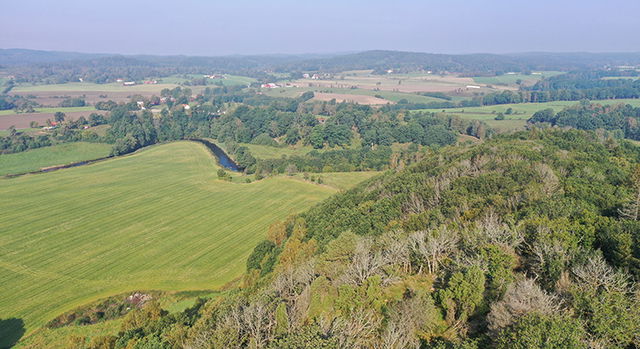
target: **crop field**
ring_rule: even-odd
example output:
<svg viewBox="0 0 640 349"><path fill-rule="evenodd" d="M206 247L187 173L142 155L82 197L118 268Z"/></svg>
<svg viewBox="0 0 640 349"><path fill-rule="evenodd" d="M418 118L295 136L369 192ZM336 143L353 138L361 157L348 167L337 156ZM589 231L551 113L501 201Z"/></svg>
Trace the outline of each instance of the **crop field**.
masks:
<svg viewBox="0 0 640 349"><path fill-rule="evenodd" d="M36 102L44 106L52 107L56 107L65 99L71 97L82 97L87 102L93 104L100 101L105 101L112 100L116 102L128 102L133 96L138 95L148 98L154 95L159 96L162 89L167 88L171 89L179 85L174 84L140 84L132 86L124 86L120 83L99 84L91 83L77 83L54 84L42 85L22 84L17 86L11 90L10 94L19 96L30 97ZM198 91L204 87L192 87L192 90Z"/></svg>
<svg viewBox="0 0 640 349"><path fill-rule="evenodd" d="M101 143L76 142L60 144L48 147L39 148L17 153L0 155L0 176L11 174L16 174L39 170L39 169L52 166L61 165L105 157L109 155L112 145Z"/></svg>
<svg viewBox="0 0 640 349"><path fill-rule="evenodd" d="M381 98L373 96L352 94L327 93L317 92L312 100L317 101L323 101L327 102L333 100L339 103L345 102L350 103L354 103L366 105L382 105L392 103L391 101Z"/></svg>
<svg viewBox="0 0 640 349"><path fill-rule="evenodd" d="M206 79L207 85L212 85L221 84L225 86L246 86L256 81L256 79L248 77L224 74L225 79ZM201 74L188 74L186 75L175 75L157 79L163 84L181 84L185 82L190 81L193 79L198 79L204 76Z"/></svg>
<svg viewBox="0 0 640 349"><path fill-rule="evenodd" d="M294 98L299 96L303 93L309 91L324 93L332 93L348 95L354 95L371 96L385 99L392 102L398 102L404 99L411 103L419 103L440 102L445 101L442 99L419 95L415 93L411 93L391 91L379 91L364 89L336 88L306 87L288 87L286 88L262 89L261 92L269 96L276 97L285 97Z"/></svg>
<svg viewBox="0 0 640 349"><path fill-rule="evenodd" d="M30 128L31 121L35 121L39 126L46 126L47 119L54 119L55 111L65 110L66 109L65 116L65 120L75 120L83 116L86 118L93 113L105 114L106 112L93 109L93 107L80 107L89 110L79 111L68 111L70 110L79 108L40 108L40 109L51 110L56 110L54 111L30 113L24 113L16 114L12 112L11 114L0 115L0 130L5 130L12 126L14 126L19 129Z"/></svg>
<svg viewBox="0 0 640 349"><path fill-rule="evenodd" d="M562 72L550 71L546 71L539 74L505 74L497 76L483 77L473 77L473 80L477 83L491 85L517 85L517 82L520 80L523 85L532 85L536 83L536 82L545 78L557 75L562 74Z"/></svg>
<svg viewBox="0 0 640 349"><path fill-rule="evenodd" d="M0 237L0 319L16 318L23 321L27 334L61 313L100 298L134 290L192 290L215 289L239 277L244 270L246 257L262 238L270 224L291 214L305 209L336 192L333 188L279 176L248 184L232 183L216 179L217 166L214 158L202 144L184 141L150 147L134 154L85 166L47 173L0 180L0 226L2 230Z"/></svg>
<svg viewBox="0 0 640 349"><path fill-rule="evenodd" d="M36 113L50 113L52 114L56 112L70 113L72 112L93 111L97 110L92 106L87 106L83 107L50 107L34 108ZM15 115L24 115L24 113L19 114L12 110L0 110L0 116Z"/></svg>
<svg viewBox="0 0 640 349"><path fill-rule="evenodd" d="M548 108L554 109L557 112L565 108L580 103L577 101L553 101L555 102L535 103L507 104L477 107L442 109L423 109L422 111L436 112L441 113L452 114L465 119L486 121L491 126L496 128L501 131L508 131L522 129L526 123L525 121L531 117L536 112ZM594 100L593 103L599 103L605 105L610 105L622 103L630 104L636 107L640 107L640 99L615 99L613 100ZM505 120L495 120L497 113L505 113L510 107L512 110L512 114L505 114Z"/></svg>
<svg viewBox="0 0 640 349"><path fill-rule="evenodd" d="M470 95L477 92L482 92L495 91L496 87L492 88L488 88L485 84L479 84L469 77L460 77L456 75L416 74L393 74L377 75L373 74L369 71L355 71L336 74L331 79L301 79L293 81L292 84L301 87L342 88L350 89L355 88L372 90L413 93L418 92L439 92L452 93L462 95ZM472 88L468 88L469 85L479 85L480 89Z"/></svg>
<svg viewBox="0 0 640 349"><path fill-rule="evenodd" d="M139 92L159 92L165 88L173 88L177 86L174 84L139 84L131 86L123 86L122 83L112 83L102 84L73 82L75 83L55 84L46 84L40 85L22 84L15 87L11 90L12 93L25 92L61 92L84 91L88 92L92 91L103 92L122 92L122 91L134 93Z"/></svg>

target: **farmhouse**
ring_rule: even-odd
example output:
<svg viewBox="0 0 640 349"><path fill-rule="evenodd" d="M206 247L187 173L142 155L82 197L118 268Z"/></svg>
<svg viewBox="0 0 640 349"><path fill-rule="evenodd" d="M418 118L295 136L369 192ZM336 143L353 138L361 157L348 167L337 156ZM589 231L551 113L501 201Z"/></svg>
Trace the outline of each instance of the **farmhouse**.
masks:
<svg viewBox="0 0 640 349"><path fill-rule="evenodd" d="M262 88L276 88L280 87L280 86L274 83L266 83L261 85Z"/></svg>

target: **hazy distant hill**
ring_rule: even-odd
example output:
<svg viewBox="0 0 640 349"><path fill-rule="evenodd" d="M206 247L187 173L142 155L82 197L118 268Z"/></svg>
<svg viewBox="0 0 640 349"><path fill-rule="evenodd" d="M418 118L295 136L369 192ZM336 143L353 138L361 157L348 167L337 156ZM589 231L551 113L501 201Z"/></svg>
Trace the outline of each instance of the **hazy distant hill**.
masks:
<svg viewBox="0 0 640 349"><path fill-rule="evenodd" d="M19 65L43 63L63 62L64 61L93 59L101 57L110 56L107 54L94 54L70 52L51 51L47 51L24 49L0 49L0 65Z"/></svg>

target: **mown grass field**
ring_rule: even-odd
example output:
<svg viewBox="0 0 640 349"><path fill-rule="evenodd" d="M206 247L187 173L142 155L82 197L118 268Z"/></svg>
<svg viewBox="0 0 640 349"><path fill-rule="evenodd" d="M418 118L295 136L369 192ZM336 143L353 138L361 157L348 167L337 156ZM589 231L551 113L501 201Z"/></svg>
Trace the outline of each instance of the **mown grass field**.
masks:
<svg viewBox="0 0 640 349"><path fill-rule="evenodd" d="M47 173L0 180L0 228L0 318L17 318L23 320L28 334L59 314L91 301L111 295L134 290L191 290L214 289L228 283L243 273L247 256L264 235L270 224L291 214L305 209L336 192L333 188L279 176L248 184L231 183L217 179L215 160L203 145L191 142L178 142L152 147L132 155L80 167Z"/></svg>
<svg viewBox="0 0 640 349"><path fill-rule="evenodd" d="M74 142L45 147L17 153L0 155L0 176L11 174L16 174L39 170L41 168L59 165L64 165L77 162L95 159L108 156L113 145L102 143Z"/></svg>

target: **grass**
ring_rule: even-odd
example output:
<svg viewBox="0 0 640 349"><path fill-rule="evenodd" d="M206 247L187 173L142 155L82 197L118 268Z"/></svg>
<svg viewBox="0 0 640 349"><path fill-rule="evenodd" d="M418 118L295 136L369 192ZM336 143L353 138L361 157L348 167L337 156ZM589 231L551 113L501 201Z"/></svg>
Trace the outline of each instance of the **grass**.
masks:
<svg viewBox="0 0 640 349"><path fill-rule="evenodd" d="M86 106L84 107L53 107L35 108L35 113L52 113L59 112L68 113L73 112L92 111L97 110L92 106ZM13 110L0 110L0 116L13 115L21 115Z"/></svg>
<svg viewBox="0 0 640 349"><path fill-rule="evenodd" d="M19 133L33 134L32 133L42 132L42 129L40 128L25 128L23 129L17 129L15 130ZM0 137L5 137L9 135L10 133L10 131L5 129L6 130L0 130Z"/></svg>
<svg viewBox="0 0 640 349"><path fill-rule="evenodd" d="M213 86L217 83L220 83L225 86L246 86L256 81L256 79L248 77L232 75L224 74L227 79L206 79L207 85L209 86ZM158 79L164 84L181 84L185 82L190 81L194 79L199 79L204 76L201 74L187 74L185 75L179 74L161 78Z"/></svg>
<svg viewBox="0 0 640 349"><path fill-rule="evenodd" d="M78 91L88 91L122 92L159 92L165 88L173 88L177 86L174 84L140 84L132 86L123 86L122 83L116 83L100 84L84 82L76 82L72 83L40 85L25 84L21 84L13 88L11 92L55 92Z"/></svg>
<svg viewBox="0 0 640 349"><path fill-rule="evenodd" d="M68 340L69 336L76 336L85 337L87 345L92 338L97 336L116 335L120 329L122 323L122 319L118 319L99 323L93 325L77 326L70 326L53 329L41 329L33 336L26 338L17 345L16 348L31 349L41 348L60 349L64 349L69 347Z"/></svg>
<svg viewBox="0 0 640 349"><path fill-rule="evenodd" d="M35 171L45 167L68 164L88 160L95 159L108 156L113 145L102 143L73 142L35 149L17 153L0 155L0 176Z"/></svg>
<svg viewBox="0 0 640 349"><path fill-rule="evenodd" d="M381 173L378 171L364 171L360 172L340 172L318 173L316 174L310 173L309 176L322 177L323 185L325 185L340 190L346 190L352 188L357 184L372 177ZM291 177L304 181L304 174L300 173L296 173Z"/></svg>
<svg viewBox="0 0 640 349"><path fill-rule="evenodd" d="M508 131L522 129L526 123L525 121L531 117L536 112L548 108L554 109L555 113L565 108L580 103L577 101L554 101L556 102L534 103L508 104L476 107L441 109L424 109L421 111L437 112L455 115L465 119L486 121L490 126L494 127L500 131ZM640 107L640 99L616 99L612 100L594 100L590 102L606 105L610 105L622 103L630 104L635 107ZM505 113L509 107L513 110L513 114L505 115L505 120L498 121L494 119L498 113Z"/></svg>
<svg viewBox="0 0 640 349"><path fill-rule="evenodd" d="M266 89L260 89L265 94L274 97L286 97L293 98L297 97L303 93L309 91L330 93L356 95L374 96L378 96L393 102L398 102L403 99L405 99L411 103L420 103L441 102L445 101L442 99L420 95L412 93L389 91L377 91L365 89L330 88L320 87L290 87L288 88Z"/></svg>
<svg viewBox="0 0 640 349"><path fill-rule="evenodd" d="M157 289L169 291L215 289L239 277L244 270L246 257L262 238L270 224L291 214L305 209L336 192L333 188L281 177L271 178L249 184L239 184L218 180L215 160L203 145L185 141L151 147L132 155L80 167L47 173L0 180L0 227L0 282L2 289L0 300L0 318L14 317L24 320L27 334L59 314L100 298L133 290Z"/></svg>
<svg viewBox="0 0 640 349"><path fill-rule="evenodd" d="M552 71L546 71L541 74L532 75L534 74L527 75L523 74L505 74L497 76L481 77L473 77L473 79L476 83L492 85L516 85L518 80L520 80L525 84L533 84L541 79L557 75L562 74L562 72Z"/></svg>
<svg viewBox="0 0 640 349"><path fill-rule="evenodd" d="M54 329L44 327L37 330L31 335L19 343L16 347L25 349L29 348L67 348L69 344L69 337L73 336L85 338L85 341L88 345L92 338L98 336L117 335L123 322L123 318L117 318L90 325L78 325L74 324ZM194 306L198 298L202 298L211 299L224 294L224 291L200 290L202 291L193 291L169 293L162 293L158 299L162 308L170 313L176 313L181 312L190 307Z"/></svg>

